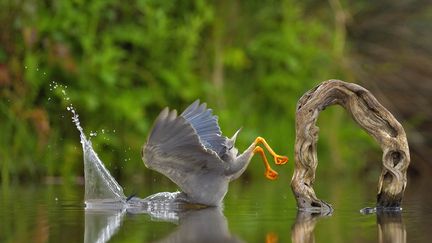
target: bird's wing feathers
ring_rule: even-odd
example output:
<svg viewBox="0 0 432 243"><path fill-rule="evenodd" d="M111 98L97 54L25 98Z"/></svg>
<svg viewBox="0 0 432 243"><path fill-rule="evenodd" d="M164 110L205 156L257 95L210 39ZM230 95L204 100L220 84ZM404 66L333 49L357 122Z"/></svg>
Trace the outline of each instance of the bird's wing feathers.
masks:
<svg viewBox="0 0 432 243"><path fill-rule="evenodd" d="M219 171L225 170L226 165L213 150L207 148L200 144L200 140L195 130L190 123L182 116L178 116L175 110L170 112L166 107L160 114L156 120L146 143L143 148L143 158L146 166L163 174L168 177L181 187L185 182L188 175L202 172L206 170Z"/></svg>
<svg viewBox="0 0 432 243"><path fill-rule="evenodd" d="M207 108L205 103L200 104L199 100L197 100L189 106L180 116L184 117L191 125L195 130L199 138L201 143L208 149L210 149L217 153L219 157L222 157L226 150L226 137L222 136L220 128L218 124L218 117L212 114L212 110Z"/></svg>

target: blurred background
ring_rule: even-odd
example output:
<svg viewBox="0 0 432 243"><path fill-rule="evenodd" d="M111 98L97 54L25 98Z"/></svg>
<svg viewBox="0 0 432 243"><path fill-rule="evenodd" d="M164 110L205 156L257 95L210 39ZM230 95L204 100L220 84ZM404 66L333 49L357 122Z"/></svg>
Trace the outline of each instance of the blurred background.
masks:
<svg viewBox="0 0 432 243"><path fill-rule="evenodd" d="M65 106L74 104L86 133L98 133L92 140L96 150L114 176L121 181L126 179L138 184L157 175L144 167L140 157L140 150L154 119L165 106L181 110L197 98L207 103L219 117L220 126L226 136L230 136L240 127L244 127L236 143L242 151L258 136L264 136L276 151L291 158L286 180L290 180L293 158L295 108L297 100L308 90L327 79L339 79L360 84L371 91L395 116L403 125L408 135L412 159L410 174L419 177L431 175L432 67L432 9L427 0L377 1L307 1L275 0L264 3L260 1L175 1L141 0L124 2L109 0L80 1L7 1L0 2L0 155L2 184L55 181L70 183L82 181L83 172L82 153L78 133ZM332 107L321 114L319 121L320 130L319 157L327 163L319 165L318 173L347 174L376 181L381 168L381 151L375 142L351 120L341 107ZM253 162L243 178L262 178L263 167ZM63 89L52 89L53 82L63 85Z"/></svg>
<svg viewBox="0 0 432 243"><path fill-rule="evenodd" d="M429 0L336 0L320 1L308 0L232 1L91 0L1 0L0 5L0 198L0 242L43 242L82 241L86 226L83 209L83 161L79 134L66 107L72 103L77 111L86 134L98 134L91 138L95 149L110 171L123 187L127 196L136 193L140 198L156 192L176 190L176 186L166 178L145 168L140 157L140 151L154 120L165 106L181 111L196 99L207 102L217 115L224 135L231 137L238 128L244 127L237 140L237 147L242 151L258 136L265 137L277 153L290 156L290 161L285 167L273 167L281 174L277 182L267 182L263 176L264 169L259 158L255 157L243 176L232 184L225 200L224 213L234 234L249 242L265 241L266 236L278 236L282 242L289 241L296 214L295 201L289 188L294 163L295 115L296 102L305 92L327 79L338 79L359 84L370 90L404 127L408 137L411 154L408 185L404 202L404 217L409 242L429 242L431 220L432 130L432 8ZM335 215L317 224L317 238L325 242L376 242L378 235L374 215L364 216L357 212L362 207L374 205L382 153L377 143L356 124L341 107L330 107L321 114L318 123L320 130L318 148L319 162L315 187L317 195L335 206ZM126 225L117 236L117 241L138 242L159 240L177 228L175 224L155 222L143 215L126 218ZM405 226L401 219L393 226L404 234Z"/></svg>

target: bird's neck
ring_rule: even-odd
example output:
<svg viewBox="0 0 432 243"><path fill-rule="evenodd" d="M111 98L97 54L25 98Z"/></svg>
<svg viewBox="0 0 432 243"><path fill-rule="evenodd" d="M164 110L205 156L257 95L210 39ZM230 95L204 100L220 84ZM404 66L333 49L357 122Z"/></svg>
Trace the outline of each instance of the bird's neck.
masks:
<svg viewBox="0 0 432 243"><path fill-rule="evenodd" d="M246 169L250 162L253 156L253 151L255 147L255 144L253 144L241 154L234 159L231 165L229 170L229 174L231 177L231 181L236 179L241 176Z"/></svg>

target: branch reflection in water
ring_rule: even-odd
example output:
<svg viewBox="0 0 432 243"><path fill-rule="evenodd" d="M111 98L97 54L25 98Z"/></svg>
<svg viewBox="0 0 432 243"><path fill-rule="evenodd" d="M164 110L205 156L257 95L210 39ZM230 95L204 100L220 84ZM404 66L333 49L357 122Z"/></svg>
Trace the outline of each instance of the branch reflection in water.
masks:
<svg viewBox="0 0 432 243"><path fill-rule="evenodd" d="M119 230L125 217L129 214L147 213L151 216L152 220L168 222L179 224L177 228L169 235L157 242L244 242L231 234L228 228L227 221L220 207L209 207L201 209L191 209L177 210L163 209L160 211L154 211L140 210L137 208L124 209L116 210L86 209L85 214L85 231L84 242L88 243L92 242L101 243L108 242Z"/></svg>
<svg viewBox="0 0 432 243"><path fill-rule="evenodd" d="M382 243L386 243L390 242L395 243L406 243L407 236L405 224L403 223L401 211L382 211L378 210L371 213L376 213L377 218L378 238L378 242ZM321 218L331 216L319 213L302 211L298 211L295 223L293 224L291 232L291 238L292 242L299 243L311 243L315 242L314 232L316 224Z"/></svg>
<svg viewBox="0 0 432 243"><path fill-rule="evenodd" d="M377 212L377 220L378 234L379 242L384 243L388 242L399 243L407 243L407 236L405 224L404 224L402 219L402 215L400 211L389 211L387 212Z"/></svg>
<svg viewBox="0 0 432 243"><path fill-rule="evenodd" d="M311 212L298 210L295 222L292 227L291 234L291 238L292 242L299 243L310 243L315 242L314 230L317 222L323 217L328 217L332 215L328 213Z"/></svg>

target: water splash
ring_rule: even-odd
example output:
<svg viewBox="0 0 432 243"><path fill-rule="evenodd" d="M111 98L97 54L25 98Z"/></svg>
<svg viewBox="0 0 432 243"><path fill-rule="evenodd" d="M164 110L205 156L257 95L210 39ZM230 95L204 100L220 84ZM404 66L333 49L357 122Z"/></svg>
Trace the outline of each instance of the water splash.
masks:
<svg viewBox="0 0 432 243"><path fill-rule="evenodd" d="M126 197L124 194L123 189L111 175L104 165L104 164L93 149L91 141L86 136L80 123L79 116L72 104L70 104L65 108L72 113L72 120L80 134L80 141L82 145L84 165L85 189L85 197L84 197L86 208L123 208L126 203ZM63 100L69 101L70 99L66 91L68 87L53 82L49 84L51 91L60 89ZM97 135L96 131L90 133L90 138Z"/></svg>
<svg viewBox="0 0 432 243"><path fill-rule="evenodd" d="M80 140L83 150L85 182L85 200L86 208L99 207L99 206L118 207L123 207L126 202L126 197L121 186L117 182L110 174L94 150L90 140L88 140L80 123L79 116L72 105L67 107L66 109L72 113L72 120L80 133ZM90 136L92 136L91 132Z"/></svg>
<svg viewBox="0 0 432 243"><path fill-rule="evenodd" d="M97 132L91 131L87 139L83 128L80 123L79 116L74 107L70 102L70 99L67 94L67 86L60 85L53 81L50 85L50 91L59 90L64 100L69 103L66 108L72 115L72 120L80 134L80 141L82 145L83 152L85 185L85 199L86 210L116 210L126 211L130 213L146 213L157 219L167 221L178 221L178 212L182 210L184 203L177 200L181 198L181 192L163 192L155 194L143 199L133 196L127 198L124 193L123 189L109 172L100 158L92 147L91 138L97 136ZM101 134L105 134L107 130L102 128ZM132 159L128 158L124 161L129 161ZM113 129L113 134L117 131ZM132 149L128 147L129 152Z"/></svg>
<svg viewBox="0 0 432 243"><path fill-rule="evenodd" d="M146 213L151 215L152 217L168 221L176 221L178 218L177 214L182 204L175 199L179 198L180 192L163 192L155 194L143 199L136 197L127 198L124 193L123 189L105 167L102 161L94 150L91 141L86 136L80 122L78 114L72 105L68 105L67 110L72 113L72 120L80 134L80 140L83 150L85 185L85 199L86 209L93 209L97 210L104 209L126 209L131 213ZM94 132L91 132L89 137L98 135Z"/></svg>

